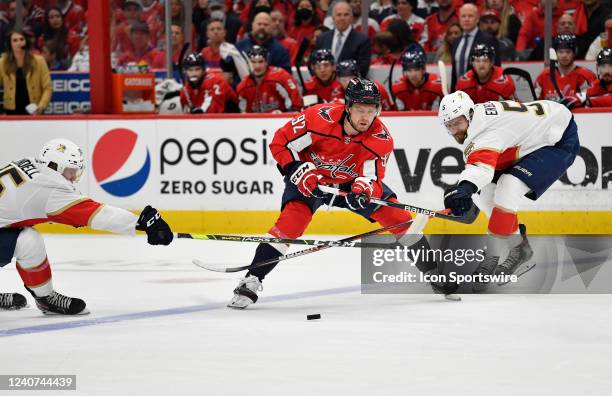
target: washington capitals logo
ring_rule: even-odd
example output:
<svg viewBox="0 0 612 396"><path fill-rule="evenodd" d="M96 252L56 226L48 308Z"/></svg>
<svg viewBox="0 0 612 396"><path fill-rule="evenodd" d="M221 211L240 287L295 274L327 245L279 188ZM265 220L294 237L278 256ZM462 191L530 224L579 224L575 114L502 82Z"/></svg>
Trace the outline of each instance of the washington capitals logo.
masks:
<svg viewBox="0 0 612 396"><path fill-rule="evenodd" d="M326 107L321 107L319 110L319 115L326 121L330 123L333 123L333 121L330 115L329 114L329 110L333 109L331 108L333 107L324 106Z"/></svg>
<svg viewBox="0 0 612 396"><path fill-rule="evenodd" d="M380 132L372 135L372 136L379 139L384 140L389 140L390 138L390 137L389 133L385 130L384 129Z"/></svg>
<svg viewBox="0 0 612 396"><path fill-rule="evenodd" d="M354 163L349 166L345 165L353 158L354 154L350 154L345 158L340 160L325 162L321 159L313 152L311 152L310 155L315 165L318 169L326 170L330 172L330 177L336 179L347 179L347 174L349 178L355 178L359 176L359 175L353 171L356 166Z"/></svg>

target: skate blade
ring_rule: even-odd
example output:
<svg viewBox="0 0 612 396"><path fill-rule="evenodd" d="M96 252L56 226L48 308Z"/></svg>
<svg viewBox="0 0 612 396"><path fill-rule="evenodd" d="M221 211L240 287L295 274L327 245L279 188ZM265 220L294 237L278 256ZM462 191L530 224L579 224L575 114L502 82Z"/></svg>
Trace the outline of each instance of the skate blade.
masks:
<svg viewBox="0 0 612 396"><path fill-rule="evenodd" d="M79 316L86 315L90 314L90 311L86 308L81 311L81 312L74 314L64 314L48 311L42 310L41 312L46 316Z"/></svg>
<svg viewBox="0 0 612 396"><path fill-rule="evenodd" d="M227 305L228 308L236 309L238 310L242 310L249 306L249 305L253 304L252 300L251 300L246 297L241 296L241 297L235 300L231 300Z"/></svg>
<svg viewBox="0 0 612 396"><path fill-rule="evenodd" d="M456 294L448 294L444 295L444 298L449 301L453 301L455 302L462 301L462 297L460 295Z"/></svg>
<svg viewBox="0 0 612 396"><path fill-rule="evenodd" d="M516 274L517 278L523 275L531 270L536 266L536 262L530 263L528 262L523 264L518 267L514 274L515 276ZM510 282L508 281L506 282L498 283L498 286L502 286Z"/></svg>

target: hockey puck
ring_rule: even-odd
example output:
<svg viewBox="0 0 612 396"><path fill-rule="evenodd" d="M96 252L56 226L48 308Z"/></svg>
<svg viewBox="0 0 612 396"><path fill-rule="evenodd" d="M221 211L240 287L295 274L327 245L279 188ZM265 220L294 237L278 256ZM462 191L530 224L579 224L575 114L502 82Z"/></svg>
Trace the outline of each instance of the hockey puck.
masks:
<svg viewBox="0 0 612 396"><path fill-rule="evenodd" d="M321 319L321 315L319 314L310 314L308 315L307 316L307 320L312 320Z"/></svg>

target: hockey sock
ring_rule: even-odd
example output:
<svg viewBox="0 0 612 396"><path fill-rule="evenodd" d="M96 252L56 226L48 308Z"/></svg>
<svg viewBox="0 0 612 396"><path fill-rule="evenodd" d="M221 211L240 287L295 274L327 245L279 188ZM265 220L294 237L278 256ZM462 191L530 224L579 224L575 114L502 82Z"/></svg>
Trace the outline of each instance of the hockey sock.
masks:
<svg viewBox="0 0 612 396"><path fill-rule="evenodd" d="M409 212L396 208L386 206L382 206L371 215L371 218L378 222L381 226L386 227L396 224L408 221L412 218ZM403 226L405 227L400 227L390 230L390 232L397 236L405 234L409 230L410 225ZM397 203L398 201L395 197L391 197L388 201Z"/></svg>
<svg viewBox="0 0 612 396"><path fill-rule="evenodd" d="M40 233L32 228L25 228L19 235L15 249L15 256L17 260L17 270L25 285L38 297L47 296L53 292L51 267L47 258L44 242Z"/></svg>

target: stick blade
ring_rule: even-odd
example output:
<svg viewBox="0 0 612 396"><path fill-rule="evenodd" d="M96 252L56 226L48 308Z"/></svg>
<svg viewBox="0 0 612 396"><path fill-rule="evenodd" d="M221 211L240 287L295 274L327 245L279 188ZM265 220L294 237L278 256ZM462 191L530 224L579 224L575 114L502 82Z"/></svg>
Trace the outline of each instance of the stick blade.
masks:
<svg viewBox="0 0 612 396"><path fill-rule="evenodd" d="M551 47L550 49L549 47L549 59L553 61L557 61L557 55L555 49Z"/></svg>
<svg viewBox="0 0 612 396"><path fill-rule="evenodd" d="M449 93L448 78L445 64L442 60L438 60L438 71L440 76L442 88L442 91L444 95L448 95Z"/></svg>
<svg viewBox="0 0 612 396"><path fill-rule="evenodd" d="M193 259L192 262L195 265L199 267L210 271L217 272L225 273L230 272L236 272L240 270L241 269L234 270L234 268L224 267L217 267L198 259Z"/></svg>

